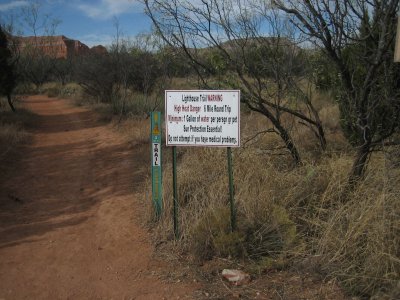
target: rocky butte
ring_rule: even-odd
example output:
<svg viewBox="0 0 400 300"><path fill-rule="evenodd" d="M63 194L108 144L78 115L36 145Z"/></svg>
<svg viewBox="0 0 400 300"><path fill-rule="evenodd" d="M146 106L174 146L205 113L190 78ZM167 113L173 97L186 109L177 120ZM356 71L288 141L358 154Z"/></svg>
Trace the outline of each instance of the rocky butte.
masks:
<svg viewBox="0 0 400 300"><path fill-rule="evenodd" d="M20 37L16 38L18 45L19 50L22 52L33 50L35 51L38 50L43 53L53 58L62 58L66 59L75 56L79 56L91 53L104 54L108 53L105 47L100 45L90 48L86 45L77 40L71 39L62 35L59 36L38 36Z"/></svg>

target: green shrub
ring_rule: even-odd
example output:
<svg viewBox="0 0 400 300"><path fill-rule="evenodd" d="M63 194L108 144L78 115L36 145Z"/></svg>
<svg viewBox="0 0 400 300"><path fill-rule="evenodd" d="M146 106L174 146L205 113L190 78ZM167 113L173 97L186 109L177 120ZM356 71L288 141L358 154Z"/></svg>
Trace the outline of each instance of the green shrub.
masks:
<svg viewBox="0 0 400 300"><path fill-rule="evenodd" d="M49 97L58 97L60 94L60 89L57 87L52 87L46 90L46 95Z"/></svg>
<svg viewBox="0 0 400 300"><path fill-rule="evenodd" d="M272 205L271 209L266 210L263 218L259 218L252 220L248 220L249 223L245 225L246 239L245 244L247 253L250 258L257 259L267 256L275 256L283 252L290 250L296 243L297 237L296 225L290 218L285 208L277 205Z"/></svg>
<svg viewBox="0 0 400 300"><path fill-rule="evenodd" d="M215 209L210 209L204 216L195 226L191 235L193 251L198 258L203 259L210 259L215 255L226 256L232 256L236 257L242 253L242 244L244 240L242 236L237 232L232 233L230 226L230 213L228 208L219 208Z"/></svg>

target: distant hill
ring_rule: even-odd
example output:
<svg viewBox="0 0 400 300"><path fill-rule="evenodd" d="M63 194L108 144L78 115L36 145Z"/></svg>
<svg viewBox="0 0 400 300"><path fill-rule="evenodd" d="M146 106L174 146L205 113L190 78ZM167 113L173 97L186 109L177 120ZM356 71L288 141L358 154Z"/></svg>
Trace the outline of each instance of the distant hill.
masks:
<svg viewBox="0 0 400 300"><path fill-rule="evenodd" d="M238 50L241 54L243 50L247 50L256 49L261 47L265 47L270 50L277 49L281 49L286 52L299 53L303 49L297 44L293 42L289 39L284 37L250 37L248 38L239 38L226 41L221 41L218 46L214 45L196 48L187 48L189 52L196 53L200 55L206 55L220 47L230 53L237 51ZM178 51L181 50L177 48L174 50Z"/></svg>
<svg viewBox="0 0 400 300"><path fill-rule="evenodd" d="M45 54L51 57L56 58L62 58L66 59L71 57L85 55L90 53L105 54L107 53L107 49L104 46L100 45L90 48L86 45L78 40L71 39L63 35L58 36L38 36L20 37L16 37L18 47L21 52L28 51L31 49L38 49Z"/></svg>
<svg viewBox="0 0 400 300"><path fill-rule="evenodd" d="M239 48L253 47L262 46L268 46L274 48L274 47L291 48L298 50L300 49L298 46L287 38L283 37L259 37L255 38L246 38L248 39L243 38L235 39L221 43L222 47L228 50Z"/></svg>

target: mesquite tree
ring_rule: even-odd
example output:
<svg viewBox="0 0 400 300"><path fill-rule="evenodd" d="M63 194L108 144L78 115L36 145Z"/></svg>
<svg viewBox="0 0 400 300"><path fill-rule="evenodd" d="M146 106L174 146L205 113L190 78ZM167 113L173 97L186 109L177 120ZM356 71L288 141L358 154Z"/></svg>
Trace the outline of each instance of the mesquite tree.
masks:
<svg viewBox="0 0 400 300"><path fill-rule="evenodd" d="M23 81L33 83L36 87L38 91L44 83L50 79L54 69L56 60L54 59L56 56L57 50L54 46L56 43L55 33L60 21L48 14L44 14L42 11L42 3L38 1L28 1L28 5L22 7L20 14L22 30L31 35L31 40L21 47L20 51L20 55L18 63L19 81ZM47 47L47 51L43 51L43 47Z"/></svg>
<svg viewBox="0 0 400 300"><path fill-rule="evenodd" d="M306 75L300 63L304 60L302 49L291 41L296 34L295 29L279 11L268 6L263 1L239 0L204 0L198 1L176 0L143 0L146 7L146 13L150 16L157 31L172 48L178 48L185 53L200 79L201 87L209 89L224 88L240 88L243 102L251 109L267 117L274 127L267 131L278 133L296 163L301 161L300 154L291 135L290 129L286 122L288 118L293 118L306 125L315 133L323 150L326 146L324 133L318 114L309 97L300 84Z"/></svg>
<svg viewBox="0 0 400 300"><path fill-rule="evenodd" d="M300 31L306 35L318 46L322 48L325 54L336 67L340 86L336 90L341 116L343 130L347 138L357 151L349 178L351 184L357 183L365 171L370 153L386 143L398 131L400 124L400 69L393 61L393 51L396 32L396 17L399 7L399 0L351 0L301 0L273 0L273 4L292 17L292 21Z"/></svg>

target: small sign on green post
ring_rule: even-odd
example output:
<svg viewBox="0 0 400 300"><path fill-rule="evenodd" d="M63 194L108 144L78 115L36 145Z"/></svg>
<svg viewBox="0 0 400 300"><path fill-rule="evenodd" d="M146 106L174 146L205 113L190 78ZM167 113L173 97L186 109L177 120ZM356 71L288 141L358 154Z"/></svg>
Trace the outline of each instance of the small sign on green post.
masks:
<svg viewBox="0 0 400 300"><path fill-rule="evenodd" d="M151 112L151 149L152 163L151 167L152 183L152 198L155 208L157 218L161 215L162 209L162 180L161 157L161 116L160 112Z"/></svg>

